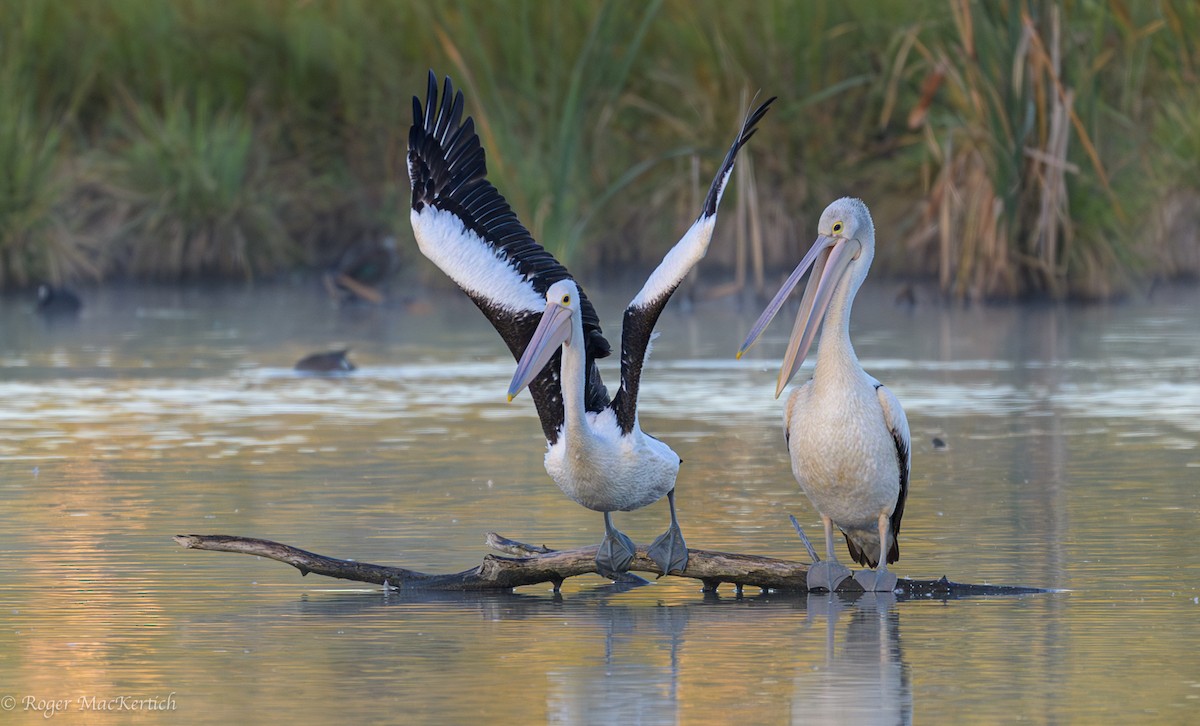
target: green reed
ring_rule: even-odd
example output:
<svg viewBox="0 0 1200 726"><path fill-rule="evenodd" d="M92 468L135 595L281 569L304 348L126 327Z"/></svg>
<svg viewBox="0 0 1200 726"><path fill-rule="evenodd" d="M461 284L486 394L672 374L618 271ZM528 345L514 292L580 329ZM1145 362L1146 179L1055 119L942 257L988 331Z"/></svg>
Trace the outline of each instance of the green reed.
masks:
<svg viewBox="0 0 1200 726"><path fill-rule="evenodd" d="M227 109L217 109L202 100L192 103L178 99L164 105L161 111L143 106L132 109L129 125L121 132L128 142L103 165L106 181L101 187L113 201L112 214L122 217L120 241L128 251L127 268L134 273L163 278L213 275L250 277L277 271L296 256L284 223L288 200L279 181L273 178L259 138L247 118Z"/></svg>
<svg viewBox="0 0 1200 726"><path fill-rule="evenodd" d="M880 230L879 266L893 273L934 277L948 296L978 299L1033 295L1107 297L1129 289L1139 275L1183 275L1199 271L1176 239L1188 229L1188 200L1199 194L1196 95L1200 9L1188 1L927 0L919 2L657 0L649 3L450 0L435 5L398 0L210 2L206 0L0 3L0 155L0 287L89 276L255 276L324 263L361 236L396 233L409 258L405 148L413 95L423 95L426 69L453 76L480 128L492 178L539 240L575 268L643 266L654 263L696 213L697 198L755 91L781 97L750 148L754 177L730 189L731 200L756 190L737 225L769 272L793 264L824 204L845 193L868 199ZM715 244L706 271L745 264L745 246Z"/></svg>
<svg viewBox="0 0 1200 726"><path fill-rule="evenodd" d="M978 3L950 0L954 24L917 42L917 59L911 66L938 95L918 101L929 104L927 114L909 126L925 133L925 153L921 160L925 188L921 218L908 243L950 296L976 299L1030 296L1108 298L1126 291L1143 255L1152 248L1153 201L1163 190L1146 187L1144 172L1162 163L1167 146L1153 144L1147 132L1163 109L1157 96L1183 87L1154 57L1185 39L1168 33L1162 16L1170 4L1128 5L1122 2L1075 4L1015 0Z"/></svg>
<svg viewBox="0 0 1200 726"><path fill-rule="evenodd" d="M19 285L29 285L41 280L59 281L95 272L87 246L81 242L76 243L69 227L71 218L67 205L70 194L69 183L65 178L62 156L63 136L61 126L46 123L34 110L30 101L30 87L9 67L0 76L0 279Z"/></svg>

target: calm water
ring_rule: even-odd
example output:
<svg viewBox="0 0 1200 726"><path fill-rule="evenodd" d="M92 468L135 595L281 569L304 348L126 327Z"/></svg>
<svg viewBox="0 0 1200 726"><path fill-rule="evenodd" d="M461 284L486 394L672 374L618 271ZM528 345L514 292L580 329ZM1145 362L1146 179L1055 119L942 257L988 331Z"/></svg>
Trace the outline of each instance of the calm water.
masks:
<svg viewBox="0 0 1200 726"><path fill-rule="evenodd" d="M56 719L94 723L177 722L731 723L1192 722L1200 718L1200 449L1200 292L1168 292L1148 303L1082 308L895 309L890 286L875 282L858 302L854 335L861 360L905 403L913 433L913 479L902 532L901 576L1029 585L1067 590L1040 596L943 602L702 595L695 582L669 578L630 592L612 592L599 577L578 578L556 599L546 586L494 597L414 597L317 577L244 555L186 551L171 542L175 533L222 533L266 537L336 556L435 571L461 570L479 562L486 531L561 548L598 542L602 519L565 499L542 470L543 441L527 396L507 405L504 393L514 365L482 317L459 295L430 294L429 302L356 313L333 311L315 286L247 290L93 292L78 323L46 326L22 300L0 301L0 694L18 699L5 723L41 722L27 704L66 708ZM758 311L707 302L690 314L668 310L643 387L642 424L681 454L680 520L692 546L801 558L787 513L819 534L819 521L790 476L773 387L787 322L741 363L731 356ZM295 376L289 367L307 352L348 344L360 371L340 380ZM81 712L80 699L165 699L172 694L173 713ZM625 531L644 543L667 522L665 503L618 518ZM626 295L593 291L612 340Z"/></svg>

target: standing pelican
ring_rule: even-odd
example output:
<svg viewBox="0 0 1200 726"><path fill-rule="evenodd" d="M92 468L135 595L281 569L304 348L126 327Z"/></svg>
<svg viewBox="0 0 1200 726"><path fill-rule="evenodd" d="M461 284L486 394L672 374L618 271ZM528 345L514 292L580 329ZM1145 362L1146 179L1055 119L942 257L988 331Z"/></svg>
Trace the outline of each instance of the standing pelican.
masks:
<svg viewBox="0 0 1200 726"><path fill-rule="evenodd" d="M868 591L891 591L897 581L886 565L899 559L898 534L908 489L910 440L908 423L900 403L886 387L863 370L854 352L848 331L852 300L865 278L874 255L874 228L867 206L859 199L842 198L829 205L820 217L817 240L754 325L738 353L739 358L756 341L811 265L813 269L783 361L775 392L777 398L802 363L824 320L813 378L791 394L785 408L785 434L796 479L821 516L825 533L827 560L814 564L808 574L808 588L833 590L851 573L835 557L832 528L835 523L844 534L851 557L858 563L878 570L859 572L854 578Z"/></svg>
<svg viewBox="0 0 1200 726"><path fill-rule="evenodd" d="M410 219L420 250L467 293L494 326L519 362L508 392L510 400L525 387L529 387L548 444L545 468L562 490L577 503L604 514L606 533L596 556L597 571L612 578L628 569L637 550L631 540L613 526L611 512L635 510L668 496L671 526L647 551L664 574L686 569L688 553L676 519L674 490L680 459L668 446L640 430L636 406L640 378L655 323L676 287L705 253L714 228L718 205L739 149L751 136L773 98L748 115L713 181L698 219L665 257L624 312L621 347L621 387L611 400L594 361L611 353L594 308L567 270L532 238L501 195L486 179L485 155L470 117L462 122L463 98L446 78L439 108L436 77L430 72L425 107L414 96L414 122L409 135L408 167L413 191Z"/></svg>

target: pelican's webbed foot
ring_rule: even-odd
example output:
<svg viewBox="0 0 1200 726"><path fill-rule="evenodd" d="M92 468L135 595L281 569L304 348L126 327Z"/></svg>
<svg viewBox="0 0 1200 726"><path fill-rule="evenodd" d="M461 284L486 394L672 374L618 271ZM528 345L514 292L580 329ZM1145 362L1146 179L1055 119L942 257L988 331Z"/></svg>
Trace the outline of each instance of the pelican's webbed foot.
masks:
<svg viewBox="0 0 1200 726"><path fill-rule="evenodd" d="M664 575L669 574L674 571L682 573L687 567L689 553L678 524L675 502L675 491L673 487L667 494L671 521L670 525L667 531L653 542L648 551L648 555L656 562Z"/></svg>
<svg viewBox="0 0 1200 726"><path fill-rule="evenodd" d="M897 582L897 576L886 568L886 566L882 565L874 570L861 570L854 574L855 581L859 583L865 592L894 592Z"/></svg>
<svg viewBox="0 0 1200 726"><path fill-rule="evenodd" d="M610 514L605 513L606 534L599 547L595 560L598 573L611 579L616 579L622 574L629 570L633 558L636 554L636 546L629 537L612 526Z"/></svg>
<svg viewBox="0 0 1200 726"><path fill-rule="evenodd" d="M688 561L688 549L677 524L673 522L669 529L657 538L648 549L648 556L658 564L664 575L674 572L682 572L686 569Z"/></svg>
<svg viewBox="0 0 1200 726"><path fill-rule="evenodd" d="M825 560L813 564L809 569L807 575L807 586L810 591L823 589L834 593L840 583L852 575L849 569L836 560Z"/></svg>

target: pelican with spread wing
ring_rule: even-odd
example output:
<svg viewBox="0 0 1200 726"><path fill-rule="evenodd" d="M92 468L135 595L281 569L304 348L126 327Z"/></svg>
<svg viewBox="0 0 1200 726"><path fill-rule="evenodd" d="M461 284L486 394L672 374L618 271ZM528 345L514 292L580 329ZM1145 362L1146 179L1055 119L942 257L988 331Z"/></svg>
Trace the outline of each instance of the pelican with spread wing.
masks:
<svg viewBox="0 0 1200 726"><path fill-rule="evenodd" d="M610 399L595 363L612 352L591 302L564 266L536 242L486 176L485 154L470 117L463 118L463 97L446 78L439 101L436 77L431 73L424 107L414 96L414 120L409 139L408 164L413 193L410 218L419 248L475 302L519 361L509 391L510 400L528 386L547 441L545 468L564 493L581 505L604 514L605 535L596 556L597 571L610 578L628 570L637 550L633 542L613 525L612 512L637 510L667 496L671 517L670 528L646 550L664 574L685 570L689 555L677 521L674 494L680 459L666 444L640 430L637 407L638 389L654 326L675 289L706 252L715 224L718 206L737 155L774 99L766 101L746 117L711 185L699 216L657 267L625 311L621 339L620 387Z"/></svg>

